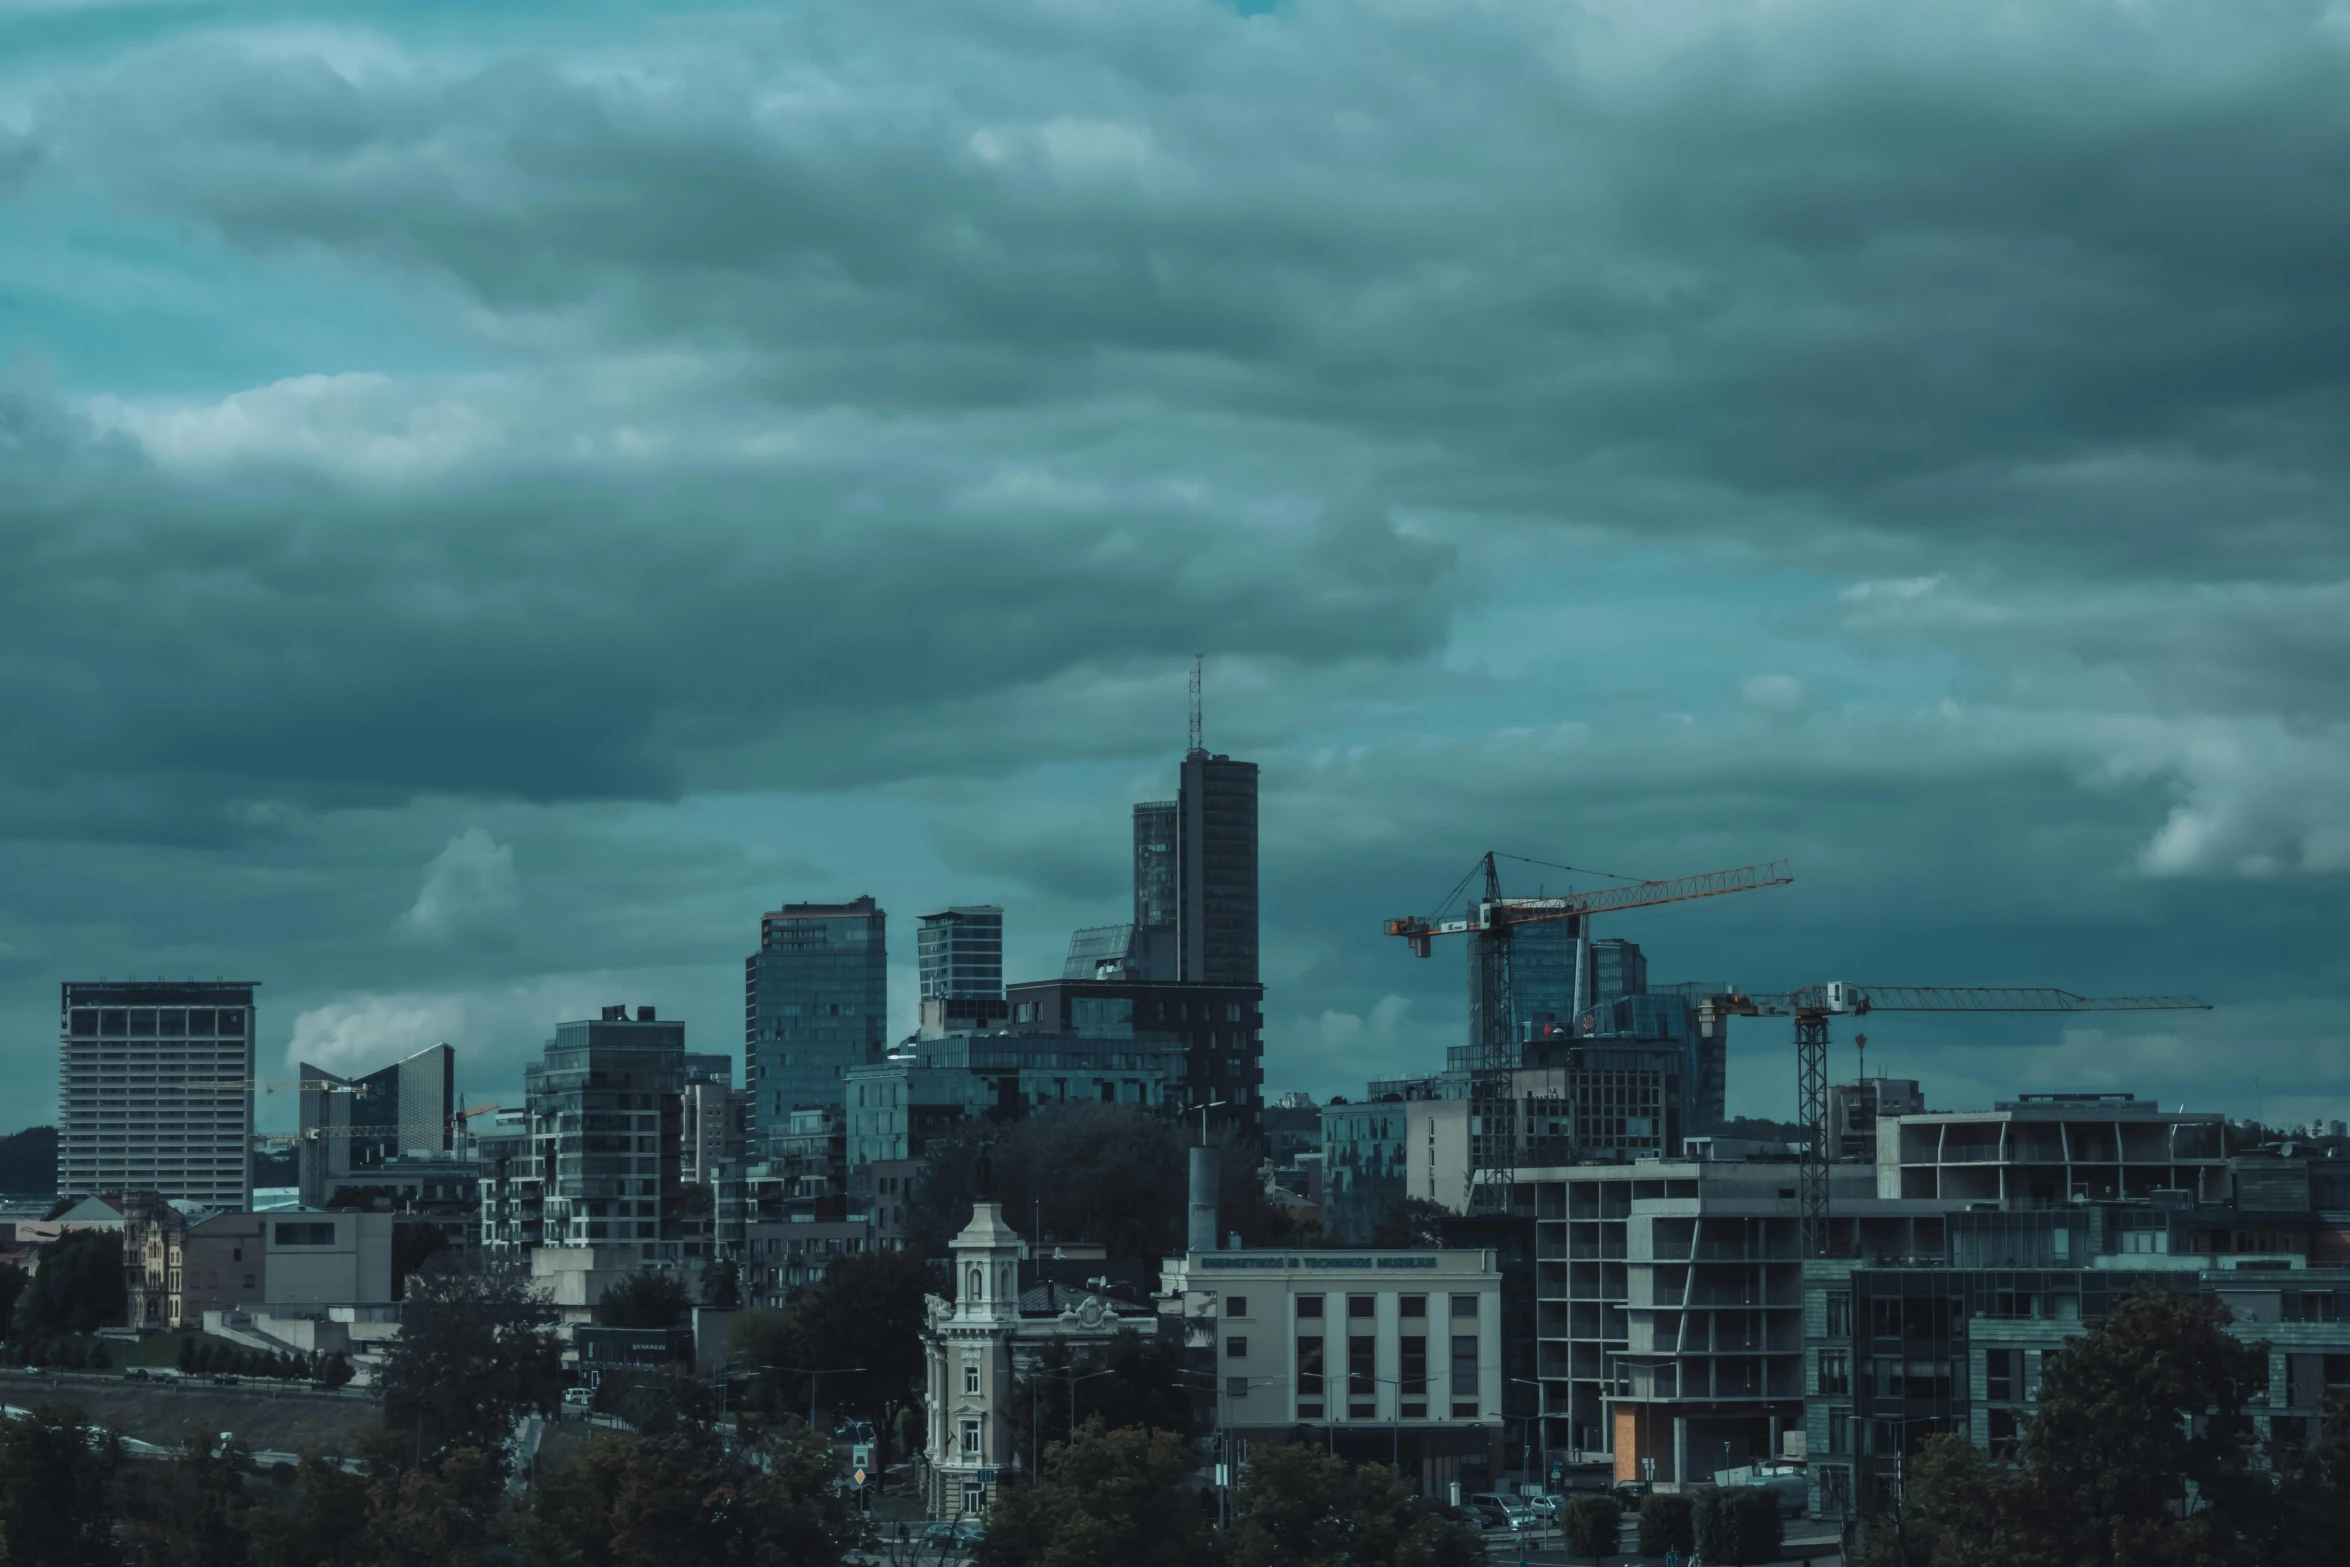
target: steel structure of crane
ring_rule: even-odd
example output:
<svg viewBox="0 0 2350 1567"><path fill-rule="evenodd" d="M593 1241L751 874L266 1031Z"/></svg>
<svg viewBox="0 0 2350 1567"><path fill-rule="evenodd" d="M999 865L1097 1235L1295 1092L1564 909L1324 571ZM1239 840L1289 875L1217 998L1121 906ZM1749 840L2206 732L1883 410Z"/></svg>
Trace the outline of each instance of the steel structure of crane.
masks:
<svg viewBox="0 0 2350 1567"><path fill-rule="evenodd" d="M1479 1024L1472 1046L1471 1096L1476 1129L1471 1138L1471 1205L1480 1210L1507 1206L1517 1164L1518 1113L1510 1073L1521 1061L1514 1027L1512 934L1521 925L1567 920L1578 943L1573 1017L1583 1017L1589 916L1790 884L1794 876L1784 860L1677 878L1636 882L1558 896L1503 897L1494 853L1489 850L1455 888L1434 916L1390 919L1384 933L1405 939L1415 957L1431 957L1436 935L1465 934L1477 941ZM1471 910L1449 918L1444 912L1481 875L1482 895Z"/></svg>
<svg viewBox="0 0 2350 1567"><path fill-rule="evenodd" d="M188 1083L180 1086L189 1091L250 1092L272 1093L284 1089L296 1089L308 1092L339 1093L356 1093L357 1085L323 1079L246 1080L213 1080Z"/></svg>
<svg viewBox="0 0 2350 1567"><path fill-rule="evenodd" d="M1944 987L1867 985L1836 981L1772 995L1731 994L1715 1004L1730 1015L1790 1017L1793 1021L1797 1061L1798 1119L1809 1131L1799 1182L1800 1247L1803 1257L1829 1256L1830 1211L1826 1087L1829 1019L1834 1016L1864 1016L1872 1012L2064 1013L2094 1011L2210 1010L2209 1004L2192 997L2162 996L2088 998L2060 989L2041 987Z"/></svg>

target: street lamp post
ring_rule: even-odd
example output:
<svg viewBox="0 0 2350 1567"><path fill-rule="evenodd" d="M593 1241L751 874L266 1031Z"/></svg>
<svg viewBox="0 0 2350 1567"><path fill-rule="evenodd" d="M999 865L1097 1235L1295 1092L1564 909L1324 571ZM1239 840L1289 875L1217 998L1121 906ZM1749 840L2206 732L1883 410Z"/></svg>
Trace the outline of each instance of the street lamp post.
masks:
<svg viewBox="0 0 2350 1567"><path fill-rule="evenodd" d="M761 1366L754 1369L762 1371L777 1371L807 1376L810 1380L808 1426L812 1433L816 1428L817 1393L821 1376L827 1374L852 1374L864 1372L868 1369L863 1367L845 1368L801 1368L782 1366Z"/></svg>
<svg viewBox="0 0 2350 1567"><path fill-rule="evenodd" d="M1533 1387L1536 1392L1536 1421L1540 1462L1541 1484L1546 1493L1550 1488L1550 1472L1547 1455L1547 1420L1544 1408L1545 1394L1543 1384L1538 1380L1514 1377L1509 1379L1512 1383Z"/></svg>

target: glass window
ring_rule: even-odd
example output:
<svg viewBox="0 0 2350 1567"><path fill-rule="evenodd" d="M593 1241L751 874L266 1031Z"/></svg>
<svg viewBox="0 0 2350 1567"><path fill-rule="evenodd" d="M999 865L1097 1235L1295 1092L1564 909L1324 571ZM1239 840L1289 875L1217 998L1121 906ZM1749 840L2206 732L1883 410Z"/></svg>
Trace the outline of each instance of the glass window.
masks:
<svg viewBox="0 0 2350 1567"><path fill-rule="evenodd" d="M1399 1314L1403 1319L1425 1319L1427 1296L1408 1294L1400 1297Z"/></svg>
<svg viewBox="0 0 2350 1567"><path fill-rule="evenodd" d="M1355 1294L1347 1297L1348 1317L1352 1320L1366 1320L1375 1318L1375 1296L1367 1294Z"/></svg>
<svg viewBox="0 0 2350 1567"><path fill-rule="evenodd" d="M1451 1338L1450 1376L1452 1413L1454 1419L1475 1419L1479 1412L1479 1340L1474 1334L1455 1334Z"/></svg>
<svg viewBox="0 0 2350 1567"><path fill-rule="evenodd" d="M1245 1336L1233 1336L1226 1339L1226 1353L1228 1358L1244 1358L1248 1351L1248 1342Z"/></svg>
<svg viewBox="0 0 2350 1567"><path fill-rule="evenodd" d="M1297 1342L1297 1383L1301 1417L1307 1415L1303 1401L1313 1401L1313 1418L1318 1418L1324 1389L1324 1340L1319 1337L1301 1337Z"/></svg>
<svg viewBox="0 0 2350 1567"><path fill-rule="evenodd" d="M1225 1315L1229 1317L1246 1317L1248 1313L1248 1302L1246 1296L1229 1296L1224 1299Z"/></svg>
<svg viewBox="0 0 2350 1567"><path fill-rule="evenodd" d="M1297 1316L1302 1319L1318 1319L1324 1316L1324 1296L1317 1294L1296 1296Z"/></svg>
<svg viewBox="0 0 2350 1567"><path fill-rule="evenodd" d="M1376 1418L1376 1374L1375 1361L1376 1339L1369 1336L1358 1336L1350 1340L1348 1347L1348 1414L1350 1419L1365 1420Z"/></svg>
<svg viewBox="0 0 2350 1567"><path fill-rule="evenodd" d="M964 1390L966 1394L978 1394L981 1390L981 1369L977 1360L967 1360L964 1365Z"/></svg>
<svg viewBox="0 0 2350 1567"><path fill-rule="evenodd" d="M1451 1314L1454 1319L1475 1319L1478 1314L1478 1296L1471 1294L1456 1294L1451 1297Z"/></svg>

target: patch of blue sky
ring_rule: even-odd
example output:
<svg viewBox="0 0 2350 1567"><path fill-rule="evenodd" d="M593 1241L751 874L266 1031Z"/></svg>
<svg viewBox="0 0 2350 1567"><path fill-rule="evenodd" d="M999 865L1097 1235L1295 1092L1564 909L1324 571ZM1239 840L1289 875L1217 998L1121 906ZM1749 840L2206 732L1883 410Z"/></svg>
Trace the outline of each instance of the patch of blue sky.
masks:
<svg viewBox="0 0 2350 1567"><path fill-rule="evenodd" d="M326 258L292 253L268 258L230 252L208 237L159 224L125 222L91 194L34 188L10 205L0 231L0 360L35 359L69 395L105 392L124 397L220 395L294 375L362 371L398 374L468 369L474 363L459 345L430 333L384 281Z"/></svg>

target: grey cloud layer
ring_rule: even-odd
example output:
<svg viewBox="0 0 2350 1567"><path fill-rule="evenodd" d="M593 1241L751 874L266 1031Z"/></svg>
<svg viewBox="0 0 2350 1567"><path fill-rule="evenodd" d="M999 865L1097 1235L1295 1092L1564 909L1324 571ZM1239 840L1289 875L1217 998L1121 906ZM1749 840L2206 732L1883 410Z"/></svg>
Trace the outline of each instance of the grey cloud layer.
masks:
<svg viewBox="0 0 2350 1567"><path fill-rule="evenodd" d="M449 281L508 324L575 341L746 349L757 395L914 409L1078 403L1108 393L1290 423L1339 437L1412 500L1658 528L1742 529L1788 544L1869 535L2147 575L2278 575L2350 549L2338 498L2350 307L2337 283L2350 217L2337 198L2350 134L2350 37L2321 5L2018 8L1811 5L1688 24L1662 8L1299 6L1255 23L1203 8L949 7L925 19L843 14L680 36L628 72L551 59L338 73L317 59L210 45L171 51L59 99L35 132L52 165L259 250L317 246Z"/></svg>
<svg viewBox="0 0 2350 1567"><path fill-rule="evenodd" d="M162 472L128 439L102 437L56 405L21 394L0 402L0 451L15 482L0 494L0 534L17 566L0 585L0 611L11 623L0 688L18 727L10 782L34 792L144 776L235 799L280 790L321 803L466 790L544 798L672 795L707 767L803 723L816 743L761 758L767 782L841 782L911 765L928 746L960 767L1002 767L1022 741L970 709L1071 669L1177 659L1201 642L1277 660L1411 655L1431 647L1445 624L1447 551L1397 534L1385 516L1334 511L1320 523L1246 535L1171 503L1151 509L962 499L949 492L969 473L765 464L478 471L371 487L279 466L203 480Z"/></svg>

